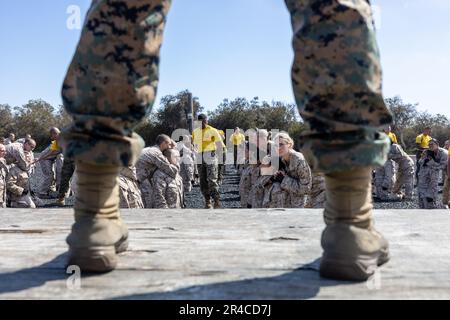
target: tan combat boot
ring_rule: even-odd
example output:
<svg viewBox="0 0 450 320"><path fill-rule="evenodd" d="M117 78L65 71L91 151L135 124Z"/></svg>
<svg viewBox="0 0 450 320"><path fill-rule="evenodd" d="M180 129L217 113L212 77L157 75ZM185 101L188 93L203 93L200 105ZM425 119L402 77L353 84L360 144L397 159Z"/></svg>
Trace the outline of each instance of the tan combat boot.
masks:
<svg viewBox="0 0 450 320"><path fill-rule="evenodd" d="M321 243L324 250L320 267L321 276L333 279L363 281L373 275L377 267L387 262L389 258L388 242L381 234L374 229L372 216L371 179L372 168L368 167L363 168L357 168L351 171L328 174L325 176L326 184L326 202L324 216L326 227L322 235Z"/></svg>
<svg viewBox="0 0 450 320"><path fill-rule="evenodd" d="M78 265L83 272L107 272L113 270L116 266L118 261L117 254L126 250L128 246L128 229L122 221L119 212L119 188L117 178L120 168L112 166L102 166L77 163L76 169L78 177L78 189L75 201L75 222L72 227L72 231L67 240L69 247L68 265Z"/></svg>

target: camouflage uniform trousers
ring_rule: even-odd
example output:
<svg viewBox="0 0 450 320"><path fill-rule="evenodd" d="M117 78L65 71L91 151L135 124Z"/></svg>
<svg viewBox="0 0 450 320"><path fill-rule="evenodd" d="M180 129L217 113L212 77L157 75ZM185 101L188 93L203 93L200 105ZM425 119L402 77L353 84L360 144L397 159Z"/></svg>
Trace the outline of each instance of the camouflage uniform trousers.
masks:
<svg viewBox="0 0 450 320"><path fill-rule="evenodd" d="M392 122L392 117L385 105L381 92L381 69L370 4L368 0L285 0L289 11L294 32L293 45L295 56L292 71L293 90L299 110L309 127L302 135L301 146L308 161L316 169L326 173L349 170L355 167L383 165L389 148L389 137L378 133L379 128ZM159 69L159 55L166 18L171 4L171 0L94 0L87 15L79 43L65 78L62 90L64 106L73 119L73 124L63 132L63 145L66 155L77 160L100 165L107 164L127 166L135 162L143 146L143 140L132 131L135 125L152 110L157 90Z"/></svg>
<svg viewBox="0 0 450 320"><path fill-rule="evenodd" d="M251 165L250 179L251 187L247 201L251 208L263 208L264 196L265 191L263 185L267 180L267 178L261 176L260 165Z"/></svg>
<svg viewBox="0 0 450 320"><path fill-rule="evenodd" d="M196 165L192 164L181 163L180 166L180 174L183 180L184 190L185 194L192 191L192 182L194 179L194 170L195 166Z"/></svg>
<svg viewBox="0 0 450 320"><path fill-rule="evenodd" d="M64 198L68 196L70 188L70 182L74 174L75 168L75 162L69 158L65 157L63 161L63 166L62 164L60 183L58 191L58 198Z"/></svg>
<svg viewBox="0 0 450 320"><path fill-rule="evenodd" d="M377 196L382 200L395 200L400 198L396 195L392 194L392 190L394 185L395 179L395 162L389 159L383 166L376 168L375 173L375 187Z"/></svg>
<svg viewBox="0 0 450 320"><path fill-rule="evenodd" d="M241 207L243 208L247 208L249 204L248 199L252 185L251 184L251 172L252 168L250 165L246 165L243 169L240 176L239 191Z"/></svg>
<svg viewBox="0 0 450 320"><path fill-rule="evenodd" d="M437 201L438 193L439 171L429 167L430 166L423 166L423 158L419 162L420 167L418 177L418 187L419 207L422 209L437 209L438 207Z"/></svg>
<svg viewBox="0 0 450 320"><path fill-rule="evenodd" d="M152 182L147 179L139 183L139 187L141 192L141 195L144 206L144 208L153 208L153 192L154 188L151 183Z"/></svg>
<svg viewBox="0 0 450 320"><path fill-rule="evenodd" d="M202 159L202 163L198 164L197 165L200 181L200 188L203 195L206 201L220 199L218 179L218 161L217 156L213 156L215 157L210 157L206 160Z"/></svg>
<svg viewBox="0 0 450 320"><path fill-rule="evenodd" d="M121 169L118 180L119 180L119 192L120 202L119 204L120 208L136 209L140 209L144 208L144 206L141 195L136 175L136 171L134 167L127 167Z"/></svg>
<svg viewBox="0 0 450 320"><path fill-rule="evenodd" d="M48 195L50 191L55 192L59 189L60 185L61 176L61 172L63 164L63 155L59 155L51 159L44 160L39 162L41 168L42 174L42 178L41 182L39 186L39 195ZM44 152L46 152L47 148Z"/></svg>
<svg viewBox="0 0 450 320"><path fill-rule="evenodd" d="M6 184L9 198L11 203L11 208L36 208L36 206L32 199L30 189L29 180L29 176L28 172L23 170L18 166L14 165L9 171L6 180ZM25 189L27 192L24 194Z"/></svg>
<svg viewBox="0 0 450 320"><path fill-rule="evenodd" d="M7 200L6 196L7 192L6 183L6 179L8 172L8 168L4 159L0 159L0 208L5 208Z"/></svg>
<svg viewBox="0 0 450 320"><path fill-rule="evenodd" d="M414 162L411 160L410 164L404 165L400 164L397 173L395 183L393 189L393 194L399 194L404 186L405 190L404 194L405 199L412 199L413 195L414 188L415 168Z"/></svg>
<svg viewBox="0 0 450 320"><path fill-rule="evenodd" d="M218 183L221 184L222 184L225 175L226 169L226 163L227 149L225 148L224 147L222 157L222 161L219 161L218 168Z"/></svg>
<svg viewBox="0 0 450 320"><path fill-rule="evenodd" d="M312 175L312 183L311 190L307 198L306 205L305 203L305 208L324 208L325 203L326 199L325 184L325 178L323 174L321 173L313 172Z"/></svg>

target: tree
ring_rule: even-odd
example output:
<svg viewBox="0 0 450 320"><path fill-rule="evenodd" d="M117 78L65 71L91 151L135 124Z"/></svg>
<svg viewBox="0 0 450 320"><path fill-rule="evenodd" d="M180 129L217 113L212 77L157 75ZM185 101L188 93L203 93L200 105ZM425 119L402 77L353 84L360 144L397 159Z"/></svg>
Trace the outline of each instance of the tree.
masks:
<svg viewBox="0 0 450 320"><path fill-rule="evenodd" d="M7 104L0 104L0 137L6 137L10 132L14 132L14 117L13 115L11 106Z"/></svg>
<svg viewBox="0 0 450 320"><path fill-rule="evenodd" d="M414 123L418 113L417 108L417 104L404 103L400 97L396 96L397 97L389 98L385 99L386 104L392 113L393 115L394 121L392 129L395 133L399 135L400 142L403 148L411 147L409 140L405 141L405 130L411 127Z"/></svg>

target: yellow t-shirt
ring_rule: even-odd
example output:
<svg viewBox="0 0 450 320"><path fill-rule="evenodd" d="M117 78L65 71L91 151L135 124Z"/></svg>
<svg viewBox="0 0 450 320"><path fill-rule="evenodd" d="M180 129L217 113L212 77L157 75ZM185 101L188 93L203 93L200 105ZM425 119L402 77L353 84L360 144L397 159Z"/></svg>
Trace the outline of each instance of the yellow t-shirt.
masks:
<svg viewBox="0 0 450 320"><path fill-rule="evenodd" d="M433 138L432 137L428 135L424 134L421 134L416 137L416 144L419 144L421 148L426 149L428 148L429 141Z"/></svg>
<svg viewBox="0 0 450 320"><path fill-rule="evenodd" d="M193 140L193 144L198 146L198 152L201 153L211 151L216 151L217 147L216 146L216 142L223 142L220 136L218 130L208 125L204 128L206 129L197 128L193 131L192 136Z"/></svg>
<svg viewBox="0 0 450 320"><path fill-rule="evenodd" d="M232 145L238 146L242 144L245 140L245 136L241 133L238 134L234 133L233 133L230 138L230 141L234 144Z"/></svg>
<svg viewBox="0 0 450 320"><path fill-rule="evenodd" d="M53 140L51 143L50 147L50 151L58 151L60 150L57 140Z"/></svg>
<svg viewBox="0 0 450 320"><path fill-rule="evenodd" d="M395 133L391 132L390 131L388 135L389 137L394 144L398 144L398 141L396 136Z"/></svg>

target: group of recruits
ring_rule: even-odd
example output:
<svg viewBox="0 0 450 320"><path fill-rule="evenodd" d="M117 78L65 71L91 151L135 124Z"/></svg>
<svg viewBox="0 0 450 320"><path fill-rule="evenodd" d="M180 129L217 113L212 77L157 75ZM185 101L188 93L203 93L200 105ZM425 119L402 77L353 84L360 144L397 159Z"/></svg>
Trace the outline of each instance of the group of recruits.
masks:
<svg viewBox="0 0 450 320"><path fill-rule="evenodd" d="M191 136L183 135L178 144L168 136L162 134L157 137L154 146L143 149L135 166L123 167L119 173L120 208L183 208L186 193L191 191L194 183L199 179L200 189L205 201L205 208L221 208L219 187L223 180L227 150L225 143L224 132L209 125L206 115L202 114L197 117L202 126L195 129ZM234 149L234 164L240 174L239 192L243 208L305 207L318 208L323 206L325 199L323 174L313 174L303 155L293 149L294 144L292 139L287 133L281 132L271 142L269 131L260 129L248 130L248 142L238 127L229 139ZM56 205L64 205L71 189L76 194L77 179L74 162L64 157L59 143L60 129L53 127L50 131L51 144L35 159L33 153L36 143L28 134L26 138L15 141L13 134L0 145L1 180L0 184L2 193L0 207L35 208L43 205L42 199L56 199ZM30 176L35 174L36 163L40 164L42 176L39 180L38 191L33 193L30 183Z"/></svg>
<svg viewBox="0 0 450 320"><path fill-rule="evenodd" d="M184 135L177 144L168 135L159 135L154 146L143 149L136 166L122 167L119 177L120 208L185 208L185 194L191 191L194 184L198 179L206 208L221 208L219 186L223 180L227 150L224 141L224 132L210 126L206 115L202 114L198 116L201 126L193 131L192 136ZM270 133L263 129L247 130L247 137L236 127L229 140L234 148L234 164L240 174L239 191L241 208L323 208L325 201L325 185L323 173L313 172L302 153L295 151L293 139L285 132L278 133L271 141ZM75 162L63 157L58 141L61 130L53 127L50 131L51 144L35 159L33 153L36 143L30 136L16 140L12 133L0 143L0 207L33 208L44 205L41 199L57 198L56 205L64 205L70 191L76 194ZM447 140L445 147L440 149L438 141L431 137L431 129L427 128L416 139L417 149L416 164L398 143L396 136L388 126L384 132L392 139L387 163L374 171L374 195L382 201L412 201L416 176L419 207L424 209L449 208L448 160L450 146ZM32 191L29 179L39 161L42 173L36 193ZM442 179L444 184L442 202L438 201L438 186Z"/></svg>
<svg viewBox="0 0 450 320"><path fill-rule="evenodd" d="M58 142L60 137L60 130L54 127L50 129L51 144L35 159L33 152L37 144L28 134L26 138L15 141L13 133L0 144L0 207L25 208L34 208L45 205L41 199L56 199L56 205L63 205L71 190L76 195L77 178L74 162L62 155L62 148ZM182 141L177 144L169 136L161 135L156 138L156 146L144 149L136 166L124 167L120 170L119 181L120 208L183 208L184 192L190 192L195 176L195 156L189 136L184 136ZM36 163L40 164L42 175L39 182L37 192L33 192L30 183L30 177L36 173Z"/></svg>
<svg viewBox="0 0 450 320"><path fill-rule="evenodd" d="M419 207L422 209L429 209L448 208L449 204L448 161L448 154L450 154L450 146L449 141L445 142L444 148L440 148L438 140L432 138L430 127L425 128L423 132L416 137L416 163L403 149L398 143L396 135L392 132L390 127L386 127L385 132L389 137L391 141L391 145L387 161L382 167L378 167L374 173L375 195L382 201L411 201L413 197L415 184L417 187L417 194L419 201ZM438 187L442 179L444 184L442 202L438 201L438 196L439 192Z"/></svg>

